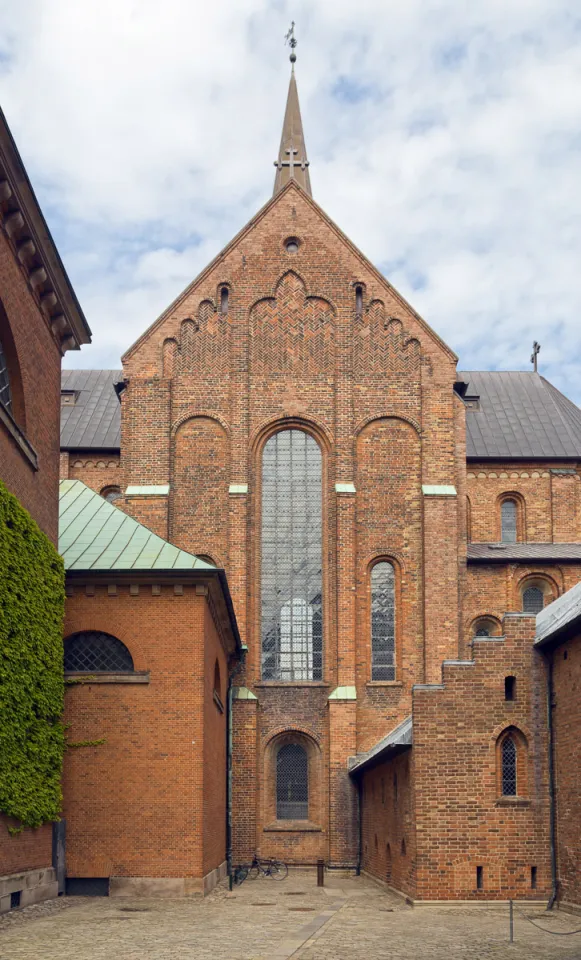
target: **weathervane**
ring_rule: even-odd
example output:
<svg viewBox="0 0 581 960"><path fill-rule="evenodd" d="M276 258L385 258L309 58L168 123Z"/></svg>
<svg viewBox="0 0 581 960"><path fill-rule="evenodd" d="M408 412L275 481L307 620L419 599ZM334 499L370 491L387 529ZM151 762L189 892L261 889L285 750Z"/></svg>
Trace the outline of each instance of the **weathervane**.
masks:
<svg viewBox="0 0 581 960"><path fill-rule="evenodd" d="M294 34L295 22L291 21L291 26L289 30L285 36L285 44L287 43L291 48L290 61L293 66L296 60L295 48L297 44L297 41Z"/></svg>
<svg viewBox="0 0 581 960"><path fill-rule="evenodd" d="M536 373L538 364L537 361L538 354L541 348L540 344L536 341L534 341L533 346L533 351L531 356L530 361L533 365L534 372Z"/></svg>

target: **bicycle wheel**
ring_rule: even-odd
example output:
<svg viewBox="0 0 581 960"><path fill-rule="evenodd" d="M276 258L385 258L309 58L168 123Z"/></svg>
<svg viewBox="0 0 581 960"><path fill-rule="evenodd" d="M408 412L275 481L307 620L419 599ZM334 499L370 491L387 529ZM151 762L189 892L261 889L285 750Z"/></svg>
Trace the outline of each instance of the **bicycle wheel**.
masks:
<svg viewBox="0 0 581 960"><path fill-rule="evenodd" d="M254 863L248 868L248 879L253 880L257 879L259 875L259 868L258 864Z"/></svg>
<svg viewBox="0 0 581 960"><path fill-rule="evenodd" d="M272 861L269 865L269 873L271 877L275 880L282 880L286 879L288 872L288 868L287 864L281 861Z"/></svg>

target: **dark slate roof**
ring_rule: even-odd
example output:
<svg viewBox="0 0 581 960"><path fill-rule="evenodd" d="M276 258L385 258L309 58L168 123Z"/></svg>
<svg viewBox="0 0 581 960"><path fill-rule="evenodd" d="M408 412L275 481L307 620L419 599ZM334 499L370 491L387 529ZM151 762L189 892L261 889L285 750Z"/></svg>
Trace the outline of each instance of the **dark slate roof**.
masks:
<svg viewBox="0 0 581 960"><path fill-rule="evenodd" d="M75 391L77 401L72 405L61 404L61 449L120 449L120 403L114 388L115 384L122 379L122 370L62 370L61 391Z"/></svg>
<svg viewBox="0 0 581 960"><path fill-rule="evenodd" d="M538 373L493 371L495 372L462 372L457 375L469 385L464 397L479 396L479 405L472 408L467 404L467 457L475 459L581 459L581 410Z"/></svg>
<svg viewBox="0 0 581 960"><path fill-rule="evenodd" d="M381 740L365 753L358 754L348 760L349 773L355 776L374 764L384 760L389 756L407 749L413 745L413 729L412 716L409 716Z"/></svg>
<svg viewBox="0 0 581 960"><path fill-rule="evenodd" d="M468 544L467 553L468 562L477 562L484 563L530 561L534 562L581 561L581 543L520 543L505 544L495 543L474 543Z"/></svg>

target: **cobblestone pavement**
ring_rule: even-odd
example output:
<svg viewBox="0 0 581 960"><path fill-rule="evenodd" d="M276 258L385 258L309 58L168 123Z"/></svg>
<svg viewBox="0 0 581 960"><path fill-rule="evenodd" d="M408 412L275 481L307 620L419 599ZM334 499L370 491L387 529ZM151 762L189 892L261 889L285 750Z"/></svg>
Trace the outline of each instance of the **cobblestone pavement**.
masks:
<svg viewBox="0 0 581 960"><path fill-rule="evenodd" d="M0 960L179 960L285 960L290 957L310 960L475 960L581 960L581 936L554 936L536 929L516 912L514 945L508 944L508 907L504 904L492 909L455 907L412 908L366 879L333 877L322 890L316 887L313 873L294 872L283 883L267 879L246 882L231 894L222 886L205 900L146 900L91 898L69 898L17 911L0 919ZM581 918L557 912L545 915L540 907L519 905L519 909L548 929L561 932L581 928Z"/></svg>

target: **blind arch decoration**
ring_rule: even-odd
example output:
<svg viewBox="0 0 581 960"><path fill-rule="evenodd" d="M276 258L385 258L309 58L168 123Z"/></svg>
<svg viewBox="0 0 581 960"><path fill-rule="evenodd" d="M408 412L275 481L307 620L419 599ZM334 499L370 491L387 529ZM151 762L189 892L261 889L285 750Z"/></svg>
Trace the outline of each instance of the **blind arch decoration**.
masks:
<svg viewBox="0 0 581 960"><path fill-rule="evenodd" d="M279 749L276 760L276 815L278 820L308 820L308 756L304 747L296 743L288 743Z"/></svg>
<svg viewBox="0 0 581 960"><path fill-rule="evenodd" d="M501 542L513 543L517 542L517 502L513 499L505 499L501 505Z"/></svg>
<svg viewBox="0 0 581 960"><path fill-rule="evenodd" d="M380 561L374 565L371 571L371 602L372 680L385 681L395 680L395 572L393 564L387 561Z"/></svg>
<svg viewBox="0 0 581 960"><path fill-rule="evenodd" d="M127 647L117 638L107 633L96 631L77 632L64 641L64 668L65 672L116 673L134 671L133 659Z"/></svg>
<svg viewBox="0 0 581 960"><path fill-rule="evenodd" d="M261 604L262 634L262 676L264 680L305 681L322 679L322 642L323 620L322 595L322 453L314 438L300 429L289 429L275 434L265 444L262 457Z"/></svg>

